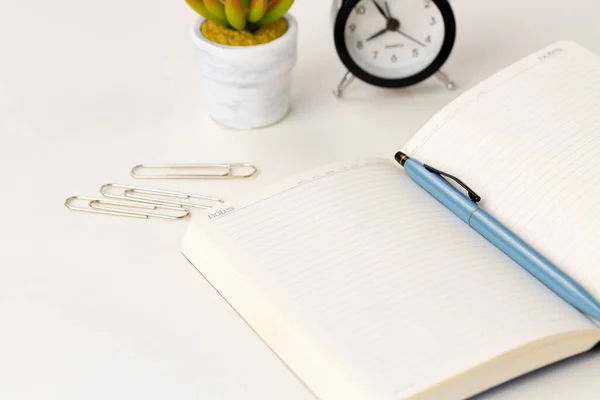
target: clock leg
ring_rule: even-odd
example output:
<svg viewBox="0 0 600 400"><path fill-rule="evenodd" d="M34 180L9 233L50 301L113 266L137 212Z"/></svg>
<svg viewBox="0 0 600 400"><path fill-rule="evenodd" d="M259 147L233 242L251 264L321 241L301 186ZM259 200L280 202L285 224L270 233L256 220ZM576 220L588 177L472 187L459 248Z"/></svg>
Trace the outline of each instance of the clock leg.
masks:
<svg viewBox="0 0 600 400"><path fill-rule="evenodd" d="M337 98L341 98L345 89L349 86L354 79L355 78L353 74L352 73L348 71L344 76L333 93Z"/></svg>
<svg viewBox="0 0 600 400"><path fill-rule="evenodd" d="M439 70L435 75L438 80L445 85L448 90L452 90L455 89L455 85L454 81L451 80L447 74L440 70Z"/></svg>

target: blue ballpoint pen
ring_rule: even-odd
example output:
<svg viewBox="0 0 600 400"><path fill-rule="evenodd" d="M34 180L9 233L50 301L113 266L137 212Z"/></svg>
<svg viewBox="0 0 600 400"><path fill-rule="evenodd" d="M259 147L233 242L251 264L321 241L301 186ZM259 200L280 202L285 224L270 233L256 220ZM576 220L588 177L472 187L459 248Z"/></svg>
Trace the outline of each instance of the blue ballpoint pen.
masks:
<svg viewBox="0 0 600 400"><path fill-rule="evenodd" d="M411 158L399 151L394 158L403 166L408 176L470 226L572 306L596 320L600 321L600 303L585 289L541 254L526 243L477 204L482 199L460 180L454 177ZM468 192L469 198L444 178L444 176L453 180Z"/></svg>

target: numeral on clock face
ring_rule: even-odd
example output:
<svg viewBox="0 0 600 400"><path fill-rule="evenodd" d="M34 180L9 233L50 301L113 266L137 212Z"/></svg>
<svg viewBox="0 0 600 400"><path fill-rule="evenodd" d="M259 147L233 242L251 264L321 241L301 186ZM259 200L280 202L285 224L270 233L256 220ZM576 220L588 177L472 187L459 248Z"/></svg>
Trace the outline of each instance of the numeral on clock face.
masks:
<svg viewBox="0 0 600 400"><path fill-rule="evenodd" d="M362 0L357 3L349 14L345 22L344 37L350 58L363 70L369 74L387 79L396 79L417 74L431 64L439 53L444 42L445 28L445 23L443 15L438 7L436 0ZM417 7L413 6L417 1Z"/></svg>

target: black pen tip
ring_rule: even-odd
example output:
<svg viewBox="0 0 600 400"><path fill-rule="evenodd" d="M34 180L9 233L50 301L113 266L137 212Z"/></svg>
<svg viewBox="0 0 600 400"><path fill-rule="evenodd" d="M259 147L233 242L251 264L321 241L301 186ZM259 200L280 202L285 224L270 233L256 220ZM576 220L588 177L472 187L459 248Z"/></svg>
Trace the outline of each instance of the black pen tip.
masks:
<svg viewBox="0 0 600 400"><path fill-rule="evenodd" d="M395 155L395 160L403 166L404 166L405 163L409 158L405 153L401 152L397 152Z"/></svg>

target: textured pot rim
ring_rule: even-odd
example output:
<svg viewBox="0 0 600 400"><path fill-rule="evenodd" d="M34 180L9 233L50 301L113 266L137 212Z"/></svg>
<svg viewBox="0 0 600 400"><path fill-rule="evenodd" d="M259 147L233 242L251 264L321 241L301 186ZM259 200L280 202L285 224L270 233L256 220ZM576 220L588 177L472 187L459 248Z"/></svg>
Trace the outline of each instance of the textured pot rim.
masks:
<svg viewBox="0 0 600 400"><path fill-rule="evenodd" d="M285 14L283 18L288 22L288 29L282 36L268 43L250 46L231 46L219 44L209 40L201 33L201 27L206 19L200 16L194 23L192 27L192 39L197 45L202 47L207 46L228 51L234 51L239 53L246 52L252 52L265 50L267 51L271 49L282 45L282 43L294 38L297 34L298 27L296 19L290 14Z"/></svg>

